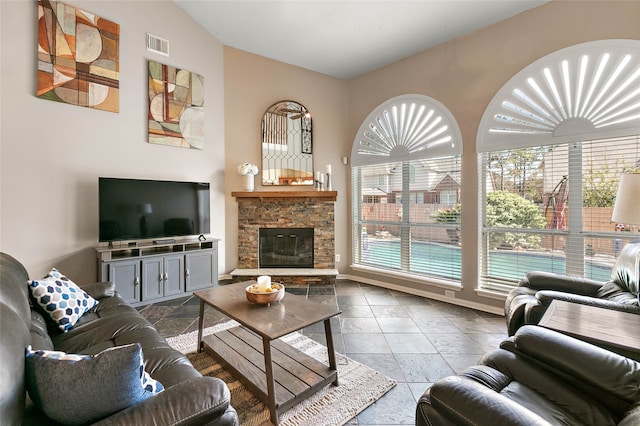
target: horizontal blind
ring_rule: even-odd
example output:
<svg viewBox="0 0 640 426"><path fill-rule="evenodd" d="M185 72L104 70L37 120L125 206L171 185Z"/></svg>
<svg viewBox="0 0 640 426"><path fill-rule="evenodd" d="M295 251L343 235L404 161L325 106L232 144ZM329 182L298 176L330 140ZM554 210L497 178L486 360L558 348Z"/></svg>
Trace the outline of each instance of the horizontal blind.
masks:
<svg viewBox="0 0 640 426"><path fill-rule="evenodd" d="M354 167L353 174L354 195L352 208L353 214L353 263L369 267L449 280L460 281L461 270L460 247L461 242L460 215L461 160L459 155L437 158L392 162Z"/></svg>
<svg viewBox="0 0 640 426"><path fill-rule="evenodd" d="M480 169L483 174L479 197L482 220L482 246L480 252L480 284L482 288L508 291L529 271L538 270L586 277L600 281L608 280L613 263L624 245L638 236L637 229L626 224L611 223L611 217L620 175L624 172L636 170L640 159L640 137L629 137L489 152L479 154Z"/></svg>

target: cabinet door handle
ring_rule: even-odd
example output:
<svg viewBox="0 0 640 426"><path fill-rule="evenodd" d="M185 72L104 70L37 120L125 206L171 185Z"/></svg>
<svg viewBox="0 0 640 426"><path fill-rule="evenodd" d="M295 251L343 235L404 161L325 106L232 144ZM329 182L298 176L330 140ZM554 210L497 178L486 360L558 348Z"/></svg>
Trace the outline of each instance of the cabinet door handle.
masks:
<svg viewBox="0 0 640 426"><path fill-rule="evenodd" d="M140 284L140 280L138 276L136 276L134 280L134 286L138 286Z"/></svg>
<svg viewBox="0 0 640 426"><path fill-rule="evenodd" d="M164 281L164 278L162 273L161 272L159 276L159 280L160 282Z"/></svg>
<svg viewBox="0 0 640 426"><path fill-rule="evenodd" d="M189 277L190 276L190 272L189 269L186 269L185 272L186 277Z"/></svg>
<svg viewBox="0 0 640 426"><path fill-rule="evenodd" d="M165 272L164 276L164 280L167 281L168 281L169 277L168 278L168 273Z"/></svg>

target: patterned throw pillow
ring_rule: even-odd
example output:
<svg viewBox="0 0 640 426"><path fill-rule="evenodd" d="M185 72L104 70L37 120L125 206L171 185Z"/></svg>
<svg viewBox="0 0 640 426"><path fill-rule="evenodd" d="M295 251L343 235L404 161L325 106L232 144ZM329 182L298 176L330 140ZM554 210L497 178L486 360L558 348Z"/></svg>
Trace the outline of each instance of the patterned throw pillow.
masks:
<svg viewBox="0 0 640 426"><path fill-rule="evenodd" d="M163 385L152 378L144 370L144 357L139 343L106 349L95 356L71 354L58 351L31 350L30 345L26 349L26 367L27 389L31 398L38 408L51 419L63 424L81 424L93 422L140 402L164 390ZM93 385L78 387L79 382L90 380Z"/></svg>
<svg viewBox="0 0 640 426"><path fill-rule="evenodd" d="M31 280L28 282L30 291L32 296L38 304L49 316L57 325L62 331L67 332L79 319L84 313L99 303L68 278L60 273L57 269L53 268L46 277L40 280Z"/></svg>

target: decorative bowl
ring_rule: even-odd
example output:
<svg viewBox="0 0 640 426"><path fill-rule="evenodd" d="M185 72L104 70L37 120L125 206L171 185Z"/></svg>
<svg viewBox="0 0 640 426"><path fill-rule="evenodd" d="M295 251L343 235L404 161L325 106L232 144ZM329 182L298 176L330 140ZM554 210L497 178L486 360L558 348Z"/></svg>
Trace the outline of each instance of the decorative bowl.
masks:
<svg viewBox="0 0 640 426"><path fill-rule="evenodd" d="M272 283L271 286L272 291L268 292L259 292L257 284L253 284L246 287L246 296L248 301L254 304L269 305L274 302L280 301L284 297L285 291L284 285L279 283Z"/></svg>

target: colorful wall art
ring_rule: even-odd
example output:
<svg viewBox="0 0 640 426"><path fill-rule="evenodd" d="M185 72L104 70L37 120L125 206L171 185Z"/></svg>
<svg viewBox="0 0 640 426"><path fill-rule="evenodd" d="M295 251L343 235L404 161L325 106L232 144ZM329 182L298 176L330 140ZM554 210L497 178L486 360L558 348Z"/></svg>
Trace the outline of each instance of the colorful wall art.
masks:
<svg viewBox="0 0 640 426"><path fill-rule="evenodd" d="M204 145L204 78L195 73L149 60L149 143L168 145L177 147L203 149Z"/></svg>
<svg viewBox="0 0 640 426"><path fill-rule="evenodd" d="M38 51L37 96L41 98L76 105L113 112L119 112L119 41L120 25L69 5L54 1L38 0Z"/></svg>

